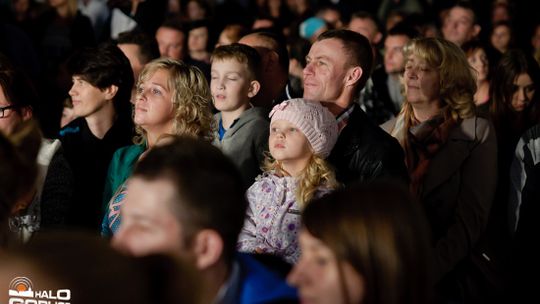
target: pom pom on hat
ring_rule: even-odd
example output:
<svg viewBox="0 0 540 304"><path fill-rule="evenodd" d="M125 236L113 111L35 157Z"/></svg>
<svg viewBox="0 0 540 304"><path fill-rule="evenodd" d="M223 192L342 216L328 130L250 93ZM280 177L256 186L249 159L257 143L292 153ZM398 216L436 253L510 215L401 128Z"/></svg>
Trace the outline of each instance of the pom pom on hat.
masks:
<svg viewBox="0 0 540 304"><path fill-rule="evenodd" d="M312 17L305 20L305 21L300 24L299 33L302 38L309 40L322 28L327 26L324 20L320 18L314 17Z"/></svg>
<svg viewBox="0 0 540 304"><path fill-rule="evenodd" d="M285 101L275 106L270 113L271 121L280 120L285 120L296 126L307 138L315 154L324 158L328 157L338 138L338 129L337 122L334 116L326 107L322 106L319 102L307 100L300 98Z"/></svg>

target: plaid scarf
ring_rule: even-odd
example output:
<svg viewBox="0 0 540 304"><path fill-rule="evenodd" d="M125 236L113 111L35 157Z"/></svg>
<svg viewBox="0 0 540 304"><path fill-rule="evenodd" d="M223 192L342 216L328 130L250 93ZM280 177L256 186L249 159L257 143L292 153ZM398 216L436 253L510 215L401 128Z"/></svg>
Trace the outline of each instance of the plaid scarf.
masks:
<svg viewBox="0 0 540 304"><path fill-rule="evenodd" d="M431 160L446 142L448 138L451 129L457 123L452 119L444 119L443 115L438 115L424 122L415 124L409 128L405 142L406 163L411 180L410 189L413 194L419 196L421 193L423 182Z"/></svg>

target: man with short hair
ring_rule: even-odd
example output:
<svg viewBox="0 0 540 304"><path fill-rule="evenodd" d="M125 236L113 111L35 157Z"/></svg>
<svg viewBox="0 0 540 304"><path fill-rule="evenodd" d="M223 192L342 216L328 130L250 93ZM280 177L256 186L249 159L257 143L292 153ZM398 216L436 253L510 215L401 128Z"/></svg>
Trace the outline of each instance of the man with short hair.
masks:
<svg viewBox="0 0 540 304"><path fill-rule="evenodd" d="M133 71L134 81L134 85L132 90L131 99L133 101L136 94L136 83L140 73L146 64L152 60L158 58L160 54L158 45L156 41L153 37L149 36L143 32L135 31L131 31L129 32L125 32L120 34L116 42L118 47L128 59Z"/></svg>
<svg viewBox="0 0 540 304"><path fill-rule="evenodd" d="M408 181L404 160L404 154L398 142L373 123L369 119L354 101L370 76L373 60L370 43L364 36L349 30L330 30L320 35L311 48L307 57L307 64L304 70L304 98L322 102L336 117L341 131L337 142L328 159L335 166L337 179L346 184L358 181L369 181L383 177L391 178Z"/></svg>
<svg viewBox="0 0 540 304"><path fill-rule="evenodd" d="M367 38L370 43L373 54L373 61L372 70L375 71L382 69L383 65L383 57L378 49L378 45L381 41L383 36L379 29L377 21L373 15L364 11L358 11L352 15L348 27L349 30L356 32ZM388 100L384 98L386 96L379 96L375 86L374 80L371 77L367 79L366 83L358 96L357 101L361 108L374 123L381 124L393 117L393 112L387 108L389 108L386 103ZM370 75L373 71L369 71Z"/></svg>
<svg viewBox="0 0 540 304"><path fill-rule="evenodd" d="M171 18L166 20L158 29L156 32L155 37L158 43L160 53L161 57L164 57L182 61L187 64L199 68L204 74L208 81L210 77L209 65L204 62L196 60L190 57L188 51L187 53L186 30L181 21L175 18Z"/></svg>
<svg viewBox="0 0 540 304"><path fill-rule="evenodd" d="M466 2L459 2L450 8L443 22L442 29L443 38L460 46L461 46L466 42L473 40L479 35L481 28L477 21L475 13L472 6Z"/></svg>
<svg viewBox="0 0 540 304"><path fill-rule="evenodd" d="M140 161L128 183L129 191L121 210L123 219L120 229L113 239L113 246L128 253L138 256L142 256L154 253L163 253L184 258L193 263L199 271L205 283L205 303L280 303L297 300L296 291L287 285L283 279L249 256L236 252L237 237L243 225L247 207L241 175L233 163L217 148L206 142L186 137L172 138L171 143L153 149Z"/></svg>
<svg viewBox="0 0 540 304"><path fill-rule="evenodd" d="M121 33L116 41L117 45L127 57L133 70L134 78L136 82L141 71L147 63L154 59L159 58L160 54L157 42L153 37L149 36L143 32L135 31Z"/></svg>
<svg viewBox="0 0 540 304"><path fill-rule="evenodd" d="M383 37L376 20L374 16L367 12L363 11L360 11L353 14L352 15L348 25L348 29L355 32L361 34L367 38L374 48L380 43Z"/></svg>
<svg viewBox="0 0 540 304"><path fill-rule="evenodd" d="M254 47L259 53L262 59L261 78L260 76L261 87L260 91L253 99L253 105L270 109L274 105L297 96L291 96L291 94L288 83L289 61L289 57L284 38L274 33L266 31L254 32L245 36L240 39L239 43Z"/></svg>
<svg viewBox="0 0 540 304"><path fill-rule="evenodd" d="M186 34L182 24L179 20L175 19L167 19L157 30L155 35L159 48L160 54L162 57L166 57L171 58L177 60L182 60L186 57L186 52L184 51L186 43Z"/></svg>
<svg viewBox="0 0 540 304"><path fill-rule="evenodd" d="M373 72L372 78L376 95L381 102L389 112L396 116L400 111L404 101L403 88L401 79L405 66L405 59L403 51L404 47L410 40L419 36L418 30L401 22L397 24L389 30L387 36L384 41L384 67L377 69Z"/></svg>

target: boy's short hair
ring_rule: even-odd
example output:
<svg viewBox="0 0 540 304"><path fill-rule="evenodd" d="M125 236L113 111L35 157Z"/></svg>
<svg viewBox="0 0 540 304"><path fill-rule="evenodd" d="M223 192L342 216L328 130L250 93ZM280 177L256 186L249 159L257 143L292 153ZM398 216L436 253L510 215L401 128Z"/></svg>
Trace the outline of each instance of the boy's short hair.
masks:
<svg viewBox="0 0 540 304"><path fill-rule="evenodd" d="M215 49L212 55L211 60L212 62L216 61L220 61L233 59L246 66L249 74L250 80L255 80L259 79L261 71L261 58L257 50L249 46L242 44L237 43L233 43L233 44L221 46Z"/></svg>
<svg viewBox="0 0 540 304"><path fill-rule="evenodd" d="M210 229L216 231L222 239L224 244L223 255L225 262L230 263L236 250L237 239L244 222L245 213L247 209L247 201L244 194L243 180L239 171L229 158L222 153L218 148L207 142L189 137L174 137L172 142L150 150L148 154L138 163L132 176L149 180L167 179L174 185L177 197L171 205L184 232L184 241L188 247L197 233L204 229Z"/></svg>

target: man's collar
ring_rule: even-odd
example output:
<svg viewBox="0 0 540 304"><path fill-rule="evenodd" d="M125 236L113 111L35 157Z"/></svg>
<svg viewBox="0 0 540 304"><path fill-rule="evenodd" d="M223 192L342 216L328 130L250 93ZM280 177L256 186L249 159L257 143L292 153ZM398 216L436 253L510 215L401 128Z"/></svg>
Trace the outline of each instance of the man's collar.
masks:
<svg viewBox="0 0 540 304"><path fill-rule="evenodd" d="M336 116L336 120L338 123L338 125L341 121L346 120L349 118L354 109L355 103L352 103L349 107L344 110L338 115Z"/></svg>
<svg viewBox="0 0 540 304"><path fill-rule="evenodd" d="M336 120L338 127L339 132L341 132L347 125L350 117L355 107L355 103L352 103L349 107L339 114L336 118Z"/></svg>
<svg viewBox="0 0 540 304"><path fill-rule="evenodd" d="M238 302L238 296L241 282L240 281L240 268L238 260L233 260L230 274L228 278L221 287L214 301L214 304L232 304Z"/></svg>

